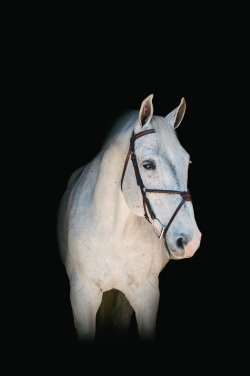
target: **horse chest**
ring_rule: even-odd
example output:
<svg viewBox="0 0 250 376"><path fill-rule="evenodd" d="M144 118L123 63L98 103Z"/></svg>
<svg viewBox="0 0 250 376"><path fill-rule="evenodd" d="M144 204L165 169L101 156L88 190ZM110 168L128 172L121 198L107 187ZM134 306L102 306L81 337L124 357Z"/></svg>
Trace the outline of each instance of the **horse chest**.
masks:
<svg viewBox="0 0 250 376"><path fill-rule="evenodd" d="M101 246L93 252L94 250L84 251L81 256L81 264L85 274L87 273L90 278L99 286L103 292L112 288L117 288L121 289L128 288L134 289L152 277L158 275L162 267L163 261L160 249L152 249L152 243L151 245L144 243L139 246L131 243L123 244L115 242L109 242L109 247L105 244L105 240Z"/></svg>

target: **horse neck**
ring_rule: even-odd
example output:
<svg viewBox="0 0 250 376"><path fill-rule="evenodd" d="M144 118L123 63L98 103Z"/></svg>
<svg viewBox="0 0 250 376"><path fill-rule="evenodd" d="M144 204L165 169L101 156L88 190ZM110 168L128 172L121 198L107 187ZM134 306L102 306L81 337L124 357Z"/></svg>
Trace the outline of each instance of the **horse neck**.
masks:
<svg viewBox="0 0 250 376"><path fill-rule="evenodd" d="M100 155L100 167L93 197L93 202L97 213L104 218L103 222L107 229L111 229L112 233L113 237L116 231L117 235L122 232L128 220L133 215L125 202L121 189L121 179L125 158L126 158L125 147L119 149L114 145L110 145L104 153Z"/></svg>

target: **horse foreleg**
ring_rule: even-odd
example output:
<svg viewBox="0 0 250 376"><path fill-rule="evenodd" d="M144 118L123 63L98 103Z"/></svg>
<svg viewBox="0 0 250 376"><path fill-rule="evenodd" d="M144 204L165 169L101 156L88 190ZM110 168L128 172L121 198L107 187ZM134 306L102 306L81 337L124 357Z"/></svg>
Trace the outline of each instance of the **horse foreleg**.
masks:
<svg viewBox="0 0 250 376"><path fill-rule="evenodd" d="M74 322L77 334L80 341L85 342L92 342L95 340L96 318L96 314L99 307L101 303L102 295L101 291L94 283L87 279L85 279L77 274L73 274L70 280L70 294L71 304L73 312Z"/></svg>
<svg viewBox="0 0 250 376"><path fill-rule="evenodd" d="M130 300L131 304L135 311L136 318L139 336L142 341L155 341L155 333L157 314L159 303L159 296L160 296L159 292L158 283L154 284L147 283L147 284L140 288Z"/></svg>

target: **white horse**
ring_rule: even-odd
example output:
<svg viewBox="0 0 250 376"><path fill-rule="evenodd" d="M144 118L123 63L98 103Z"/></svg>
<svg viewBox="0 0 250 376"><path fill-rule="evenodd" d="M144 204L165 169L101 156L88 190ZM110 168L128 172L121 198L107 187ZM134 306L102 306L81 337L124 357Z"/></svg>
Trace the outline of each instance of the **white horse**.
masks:
<svg viewBox="0 0 250 376"><path fill-rule="evenodd" d="M91 162L74 172L69 180L67 188L61 201L58 213L58 239L61 256L70 282L70 296L76 332L80 340L94 343L96 337L97 319L103 324L109 313L110 321L121 336L129 327L132 313L135 312L139 338L143 341L154 340L159 298L159 274L170 259L180 259L191 257L200 245L201 234L196 224L190 195L187 188L188 167L190 162L189 155L179 143L175 130L182 121L187 106L183 97L178 107L164 117L153 115L152 94L142 102L140 111L131 111L119 118L99 153ZM106 303L102 302L106 295Z"/></svg>

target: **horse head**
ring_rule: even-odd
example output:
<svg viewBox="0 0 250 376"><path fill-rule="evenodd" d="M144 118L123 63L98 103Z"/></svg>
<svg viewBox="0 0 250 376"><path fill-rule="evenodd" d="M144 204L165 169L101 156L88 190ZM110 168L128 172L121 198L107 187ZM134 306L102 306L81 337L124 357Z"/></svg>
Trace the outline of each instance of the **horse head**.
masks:
<svg viewBox="0 0 250 376"><path fill-rule="evenodd" d="M179 259L193 256L200 244L201 234L196 223L191 197L187 187L190 158L188 153L181 145L177 137L175 129L181 124L186 108L186 103L184 97L176 108L165 117L154 116L152 103L153 95L150 95L142 102L136 123L130 140L130 144L122 175L122 191L126 202L130 210L138 216L144 216L152 224L154 232L164 242L166 250L170 258Z"/></svg>

